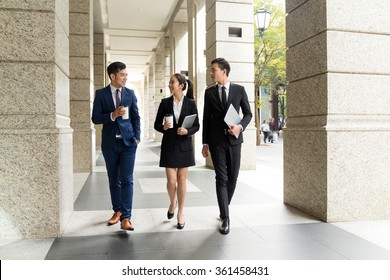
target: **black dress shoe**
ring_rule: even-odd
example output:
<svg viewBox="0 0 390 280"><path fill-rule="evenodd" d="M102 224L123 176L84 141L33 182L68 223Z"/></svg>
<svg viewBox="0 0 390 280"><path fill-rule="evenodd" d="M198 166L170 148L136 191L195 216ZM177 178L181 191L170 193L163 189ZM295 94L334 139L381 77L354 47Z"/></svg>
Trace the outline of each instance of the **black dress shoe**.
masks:
<svg viewBox="0 0 390 280"><path fill-rule="evenodd" d="M185 224L185 222L181 223L178 222L177 225L177 229L181 230L182 229L184 228Z"/></svg>
<svg viewBox="0 0 390 280"><path fill-rule="evenodd" d="M230 231L230 220L227 218L223 220L220 228L219 229L220 233L223 234L228 234Z"/></svg>
<svg viewBox="0 0 390 280"><path fill-rule="evenodd" d="M168 209L167 213L167 217L168 219L172 219L174 217L174 213L170 213Z"/></svg>

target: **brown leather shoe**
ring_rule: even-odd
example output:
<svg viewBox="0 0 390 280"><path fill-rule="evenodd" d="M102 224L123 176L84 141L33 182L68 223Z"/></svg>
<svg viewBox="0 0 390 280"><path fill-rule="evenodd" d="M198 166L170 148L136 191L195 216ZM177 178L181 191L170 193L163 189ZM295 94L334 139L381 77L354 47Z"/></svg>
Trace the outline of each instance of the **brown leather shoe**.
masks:
<svg viewBox="0 0 390 280"><path fill-rule="evenodd" d="M121 225L121 229L132 231L134 230L134 228L130 219L128 218L126 218L122 220Z"/></svg>
<svg viewBox="0 0 390 280"><path fill-rule="evenodd" d="M109 225L113 225L119 222L120 220L120 218L122 214L120 211L118 211L114 213L112 217L108 220L107 224Z"/></svg>

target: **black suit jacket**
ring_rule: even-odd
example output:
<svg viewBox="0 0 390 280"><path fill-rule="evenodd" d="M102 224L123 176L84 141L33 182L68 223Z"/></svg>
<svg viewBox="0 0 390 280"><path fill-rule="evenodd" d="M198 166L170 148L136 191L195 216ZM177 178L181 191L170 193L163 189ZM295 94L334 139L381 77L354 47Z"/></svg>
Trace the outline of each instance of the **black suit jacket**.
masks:
<svg viewBox="0 0 390 280"><path fill-rule="evenodd" d="M229 134L225 135L225 129L228 129L228 125L223 121L227 111L231 103L238 113L241 107L243 116L240 125L245 129L249 123L252 117L249 101L244 87L238 84L230 83L229 93L226 108L223 108L220 99L218 91L218 84L208 88L205 93L203 121L203 129L202 140L203 144L216 145L222 141L227 141L230 145L235 145L243 143L243 137L241 132L238 138Z"/></svg>
<svg viewBox="0 0 390 280"><path fill-rule="evenodd" d="M177 128L181 126L184 120L185 116L194 114L198 114L197 109L195 101L184 96L184 98L180 116L178 121L176 124L176 119L174 115L173 108L173 96L162 99L162 100L159 106L154 125L155 130L163 133L163 136L161 145L161 149L170 151L174 150L174 145L179 145L181 151L188 151L193 150L192 140L191 136L198 131L200 126L199 121L198 115L197 116L192 127L187 129L188 133L187 135L177 135ZM163 128L164 116L167 114L172 114L174 117L174 124L173 128L164 131Z"/></svg>

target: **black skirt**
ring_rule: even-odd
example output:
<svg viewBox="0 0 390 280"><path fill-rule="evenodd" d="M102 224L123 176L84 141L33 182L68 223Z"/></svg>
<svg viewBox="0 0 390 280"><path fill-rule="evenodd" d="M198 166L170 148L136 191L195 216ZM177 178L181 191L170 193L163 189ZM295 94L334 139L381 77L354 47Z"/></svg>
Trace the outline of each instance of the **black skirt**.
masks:
<svg viewBox="0 0 390 280"><path fill-rule="evenodd" d="M178 145L175 145L174 151L161 150L160 157L160 161L159 166L161 167L176 168L180 168L193 166L195 165L194 150L188 151L183 152Z"/></svg>

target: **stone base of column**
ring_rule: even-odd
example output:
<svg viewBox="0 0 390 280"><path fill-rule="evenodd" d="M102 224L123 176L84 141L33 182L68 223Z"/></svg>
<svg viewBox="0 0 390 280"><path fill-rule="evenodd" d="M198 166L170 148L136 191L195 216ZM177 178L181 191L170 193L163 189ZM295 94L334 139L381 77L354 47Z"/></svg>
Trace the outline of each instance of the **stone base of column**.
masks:
<svg viewBox="0 0 390 280"><path fill-rule="evenodd" d="M286 129L284 139L284 202L313 216L325 222L334 222L381 219L390 219L390 209L388 205L390 198L389 184L390 180L390 173L382 171L390 165L390 151L382 148L389 145L385 143L390 137L390 131L372 130L317 130L298 130Z"/></svg>
<svg viewBox="0 0 390 280"><path fill-rule="evenodd" d="M95 154L96 148L95 139L94 134L95 136L95 131L89 128L87 129L76 129L75 127L73 135L73 144L74 142L73 152L74 156L73 157L74 172L92 172L93 167L96 161Z"/></svg>
<svg viewBox="0 0 390 280"><path fill-rule="evenodd" d="M240 170L255 170L256 168L256 147L255 143L256 139L256 128L250 125L246 128L246 129L244 133L244 143L242 144L241 153L241 161ZM206 166L213 169L213 165L212 161L211 156L210 156L206 158Z"/></svg>
<svg viewBox="0 0 390 280"><path fill-rule="evenodd" d="M156 132L154 136L154 141L159 142L163 141L162 140L162 138L163 134L158 132Z"/></svg>
<svg viewBox="0 0 390 280"><path fill-rule="evenodd" d="M102 125L94 125L94 129L95 133L94 137L95 139L95 146L97 149L101 149L102 130Z"/></svg>
<svg viewBox="0 0 390 280"><path fill-rule="evenodd" d="M252 126L252 122L246 129L244 133L244 142L242 146L241 157L241 168L239 169L246 170L256 170L256 127Z"/></svg>
<svg viewBox="0 0 390 280"><path fill-rule="evenodd" d="M60 236L73 211L73 177L72 154L72 129L38 129L29 131L25 130L0 130L0 137L1 141L0 152L3 159L0 163L0 238L8 239L27 238L51 238Z"/></svg>

